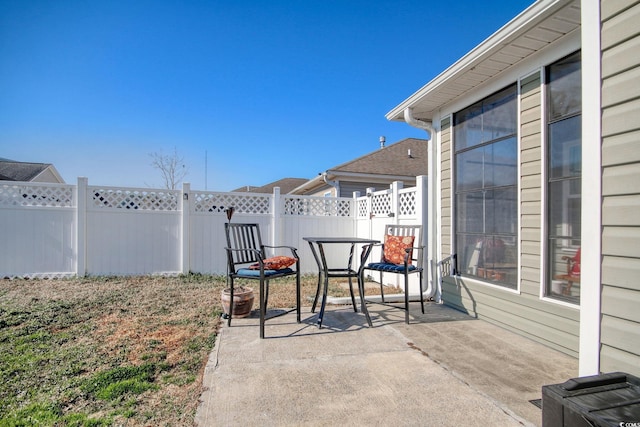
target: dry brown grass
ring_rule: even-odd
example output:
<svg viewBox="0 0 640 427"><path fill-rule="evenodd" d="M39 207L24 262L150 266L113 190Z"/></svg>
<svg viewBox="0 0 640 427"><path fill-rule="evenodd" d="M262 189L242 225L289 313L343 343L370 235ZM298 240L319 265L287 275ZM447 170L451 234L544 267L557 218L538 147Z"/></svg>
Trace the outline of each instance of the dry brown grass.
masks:
<svg viewBox="0 0 640 427"><path fill-rule="evenodd" d="M8 420L7 425L24 425L25 420L39 420L42 425L99 425L158 426L192 425L200 394L205 364L213 345L220 322L221 306L220 293L225 285L224 277L190 275L177 277L132 277L88 278L68 280L0 280L0 402L0 420ZM142 367L153 374L145 378L125 379L117 384L119 392L113 395L113 386L107 399L96 390L106 372L117 378L123 367ZM293 307L295 299L294 280L272 282L269 307ZM303 305L310 305L317 283L316 276L304 276L302 282ZM333 296L349 296L348 287L332 282L329 293ZM374 286L365 292L375 294L378 290ZM257 281L247 283L255 287Z"/></svg>

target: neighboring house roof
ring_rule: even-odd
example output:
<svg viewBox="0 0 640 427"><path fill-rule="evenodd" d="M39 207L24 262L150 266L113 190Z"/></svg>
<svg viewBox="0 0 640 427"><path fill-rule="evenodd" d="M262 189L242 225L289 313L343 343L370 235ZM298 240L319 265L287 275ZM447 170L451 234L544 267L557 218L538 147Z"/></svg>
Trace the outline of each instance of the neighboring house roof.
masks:
<svg viewBox="0 0 640 427"><path fill-rule="evenodd" d="M284 178L273 182L259 187L251 186L245 186L232 191L235 192L240 192L263 193L273 193L273 189L276 187L280 187L281 194L286 194L293 189L309 180L302 178Z"/></svg>
<svg viewBox="0 0 640 427"><path fill-rule="evenodd" d="M52 164L23 162L18 162L5 159L0 159L0 180L26 182L44 182L63 183L65 182Z"/></svg>
<svg viewBox="0 0 640 427"><path fill-rule="evenodd" d="M444 71L385 115L388 120L403 121L405 108L411 108L415 118L427 121L431 121L435 112L442 106L452 102L501 73L507 72L510 68L542 50L557 40L574 31L580 31L581 21L580 1L552 0L539 0Z"/></svg>
<svg viewBox="0 0 640 427"><path fill-rule="evenodd" d="M389 145L365 155L327 170L327 173L336 174L352 173L374 175L409 176L427 175L427 140L414 138L408 138Z"/></svg>
<svg viewBox="0 0 640 427"><path fill-rule="evenodd" d="M427 159L428 147L428 141L424 139L408 138L379 149L363 156L329 169L289 192L295 194L301 194L315 188L325 185L325 180L375 180L388 182L412 180L417 176L428 174L428 163Z"/></svg>

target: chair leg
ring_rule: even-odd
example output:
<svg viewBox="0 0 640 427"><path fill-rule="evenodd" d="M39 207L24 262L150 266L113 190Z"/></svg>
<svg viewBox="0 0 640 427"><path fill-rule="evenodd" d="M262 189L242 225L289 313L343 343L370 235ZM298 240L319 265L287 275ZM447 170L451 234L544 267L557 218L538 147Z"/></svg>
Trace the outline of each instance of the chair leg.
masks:
<svg viewBox="0 0 640 427"><path fill-rule="evenodd" d="M348 278L349 282L349 286L350 294L353 306L354 312L357 312L357 308L355 300L354 292L352 284L352 278L350 277Z"/></svg>
<svg viewBox="0 0 640 427"><path fill-rule="evenodd" d="M233 310L234 290L234 282L232 277L230 280L230 297L229 310L227 322L227 326L231 326L231 321L233 314Z"/></svg>
<svg viewBox="0 0 640 427"><path fill-rule="evenodd" d="M382 303L385 303L383 288L383 274L384 273L380 272L380 282L379 280L380 285L381 299Z"/></svg>
<svg viewBox="0 0 640 427"><path fill-rule="evenodd" d="M300 275L299 268L297 269L296 280L296 303L297 319L297 323L301 323L301 292L300 279Z"/></svg>
<svg viewBox="0 0 640 427"><path fill-rule="evenodd" d="M267 279L265 279L265 296L264 300L265 310L268 305L269 289L269 280Z"/></svg>
<svg viewBox="0 0 640 427"><path fill-rule="evenodd" d="M405 275L405 287L404 291L405 309L405 323L409 325L409 289L408 287L409 283L408 278L408 274L405 270L404 277Z"/></svg>
<svg viewBox="0 0 640 427"><path fill-rule="evenodd" d="M422 290L423 276L422 272L420 272L419 275L420 281L419 279L420 288L419 286L420 298L422 314L424 314L425 313L424 308L424 298Z"/></svg>
<svg viewBox="0 0 640 427"><path fill-rule="evenodd" d="M265 290L265 284L264 280L260 280L260 286L259 297L260 303L259 307L260 315L260 337L262 340L265 336L264 329L265 318L266 304L264 304Z"/></svg>

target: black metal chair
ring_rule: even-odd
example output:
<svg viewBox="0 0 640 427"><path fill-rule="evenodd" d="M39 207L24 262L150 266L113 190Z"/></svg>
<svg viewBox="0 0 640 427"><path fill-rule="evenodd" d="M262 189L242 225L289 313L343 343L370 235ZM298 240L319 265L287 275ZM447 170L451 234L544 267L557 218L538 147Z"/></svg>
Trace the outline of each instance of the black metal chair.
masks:
<svg viewBox="0 0 640 427"><path fill-rule="evenodd" d="M286 314L295 310L297 314L297 322L301 323L301 315L300 262L296 248L289 246L273 246L263 245L258 224L225 223L225 230L227 245L225 249L227 254L228 274L231 302L233 302L234 284L235 279L259 280L260 338L264 338L264 328L270 281L276 279L292 276L296 276L296 307L270 317L271 318ZM295 268L268 269L266 249L288 249L295 260ZM228 316L228 324L230 327L233 314L233 304L230 304Z"/></svg>
<svg viewBox="0 0 640 427"><path fill-rule="evenodd" d="M385 232L384 243L372 245L381 247L381 258L380 262L373 262L364 267L363 270L375 271L379 273L380 281L381 300L383 304L386 304L384 296L383 283L383 273L399 274L404 276L404 299L405 323L409 324L409 295L408 288L410 275L415 274L419 274L419 282L422 286L423 276L423 256L424 246L420 245L421 231L422 229L421 225L385 225ZM420 299L422 312L424 315L424 298L422 290L420 288ZM394 253L389 253L393 250Z"/></svg>

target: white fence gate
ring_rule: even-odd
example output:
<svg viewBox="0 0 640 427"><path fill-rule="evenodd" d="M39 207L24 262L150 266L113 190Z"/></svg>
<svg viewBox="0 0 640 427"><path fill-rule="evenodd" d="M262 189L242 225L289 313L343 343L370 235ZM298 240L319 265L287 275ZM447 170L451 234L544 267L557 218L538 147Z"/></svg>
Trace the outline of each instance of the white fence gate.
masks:
<svg viewBox="0 0 640 427"><path fill-rule="evenodd" d="M426 224L426 177L419 177L417 187L403 189L400 183L394 183L390 189L350 198L281 195L277 187L272 194L195 191L186 183L181 190L170 190L90 186L86 178L78 178L78 185L4 182L0 183L0 277L50 278L90 275L136 275L153 274L172 275L191 272L222 274L226 271L224 225L227 220L224 209L234 206L235 210L232 222L259 222L265 244L294 246L298 248L304 273L318 272L307 243L301 239L306 236L360 236L383 240L384 224ZM338 265L345 262L346 256L339 250L333 250L328 256L328 262Z"/></svg>

